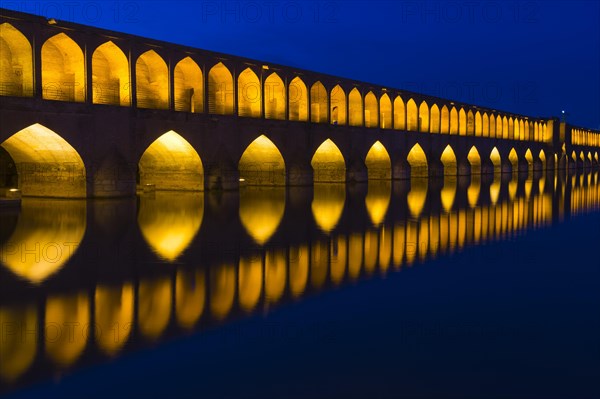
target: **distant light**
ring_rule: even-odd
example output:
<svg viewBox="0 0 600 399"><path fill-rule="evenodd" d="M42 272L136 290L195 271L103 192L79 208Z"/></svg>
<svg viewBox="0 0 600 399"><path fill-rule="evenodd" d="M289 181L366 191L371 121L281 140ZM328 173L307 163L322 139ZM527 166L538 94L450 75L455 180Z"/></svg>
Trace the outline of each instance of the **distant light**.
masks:
<svg viewBox="0 0 600 399"><path fill-rule="evenodd" d="M239 182L245 182L245 179L243 178L239 178Z"/></svg>
<svg viewBox="0 0 600 399"><path fill-rule="evenodd" d="M566 113L564 112L566 111L562 110L562 114Z"/></svg>
<svg viewBox="0 0 600 399"><path fill-rule="evenodd" d="M53 18L49 18L47 21L48 24L51 25L56 25L57 23L57 21Z"/></svg>
<svg viewBox="0 0 600 399"><path fill-rule="evenodd" d="M18 192L19 190L20 189L12 188L8 190L11 192Z"/></svg>
<svg viewBox="0 0 600 399"><path fill-rule="evenodd" d="M269 70L269 66L267 65L262 65L262 69L267 70Z"/></svg>

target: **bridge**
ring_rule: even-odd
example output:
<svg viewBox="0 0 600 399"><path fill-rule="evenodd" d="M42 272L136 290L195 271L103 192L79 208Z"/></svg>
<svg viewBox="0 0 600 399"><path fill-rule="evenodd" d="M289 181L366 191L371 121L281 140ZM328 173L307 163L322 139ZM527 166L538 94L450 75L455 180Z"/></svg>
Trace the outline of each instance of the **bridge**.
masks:
<svg viewBox="0 0 600 399"><path fill-rule="evenodd" d="M94 198L135 195L137 189L188 190L236 189L244 185L311 185L315 183L404 179L427 176L449 176L516 172L541 173L548 170L597 168L599 164L600 132L569 124L556 117L531 117L266 62L228 55L2 9L0 17L1 72L0 77L0 188L19 188L24 196Z"/></svg>

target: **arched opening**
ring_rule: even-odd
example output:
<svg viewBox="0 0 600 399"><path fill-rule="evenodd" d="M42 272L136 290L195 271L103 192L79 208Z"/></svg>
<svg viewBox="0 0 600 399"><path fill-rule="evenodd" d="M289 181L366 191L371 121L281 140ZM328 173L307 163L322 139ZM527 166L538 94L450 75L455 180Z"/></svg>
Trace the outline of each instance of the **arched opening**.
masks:
<svg viewBox="0 0 600 399"><path fill-rule="evenodd" d="M514 148L512 148L509 153L508 158L509 162L511 163L513 172L519 171L518 170L518 160L519 162L518 156Z"/></svg>
<svg viewBox="0 0 600 399"><path fill-rule="evenodd" d="M362 97L360 93L357 88L353 88L349 94L349 122L350 126L363 126L363 110Z"/></svg>
<svg viewBox="0 0 600 399"><path fill-rule="evenodd" d="M397 96L394 101L394 129L400 130L404 130L406 127L406 118L405 105L401 97Z"/></svg>
<svg viewBox="0 0 600 399"><path fill-rule="evenodd" d="M440 133L445 134L451 133L450 132L450 114L448 109L446 105L444 105L441 110L440 123Z"/></svg>
<svg viewBox="0 0 600 399"><path fill-rule="evenodd" d="M365 123L365 127L378 127L379 123L379 118L378 103L377 99L373 93L370 90L365 97L365 108L364 113Z"/></svg>
<svg viewBox="0 0 600 399"><path fill-rule="evenodd" d="M494 169L494 173L500 173L501 171L502 163L500 154L497 148L495 147L494 147L490 154L490 161L492 162Z"/></svg>
<svg viewBox="0 0 600 399"><path fill-rule="evenodd" d="M335 125L346 125L346 96L344 90L337 84L331 91L330 97L331 105L331 123Z"/></svg>
<svg viewBox="0 0 600 399"><path fill-rule="evenodd" d="M470 109L467 114L467 124L466 129L467 131L467 135L472 136L475 134L475 128L474 115L472 111Z"/></svg>
<svg viewBox="0 0 600 399"><path fill-rule="evenodd" d="M0 95L5 96L21 96L28 97L33 96L33 71L32 50L31 45L26 37L17 29L7 22L0 24Z"/></svg>
<svg viewBox="0 0 600 399"><path fill-rule="evenodd" d="M391 179L391 161L387 151L380 141L376 141L371 147L367 154L365 161L365 164L367 168L368 176L368 181L375 180Z"/></svg>
<svg viewBox="0 0 600 399"><path fill-rule="evenodd" d="M479 153L476 147L474 145L470 150L467 157L471 167L471 174L473 175L482 173L481 172L481 158Z"/></svg>
<svg viewBox="0 0 600 399"><path fill-rule="evenodd" d="M502 138L506 139L510 138L509 129L509 124L508 120L506 116L505 115L502 119L502 130L501 128L502 134Z"/></svg>
<svg viewBox="0 0 600 399"><path fill-rule="evenodd" d="M454 152L451 146L447 145L442 154L440 159L444 167L444 175L451 176L456 176L458 169L457 164L457 160Z"/></svg>
<svg viewBox="0 0 600 399"><path fill-rule="evenodd" d="M88 334L85 334L84 328L89 325L90 319L90 306L87 291L74 294L58 295L50 296L46 299L45 306L45 321L44 332L56 331L58 326L71 326L73 329L71 333L56 334L56 339L46 339L45 348L48 357L57 364L64 367L71 365L81 356L87 344Z"/></svg>
<svg viewBox="0 0 600 399"><path fill-rule="evenodd" d="M152 280L150 279L141 280L138 287L137 302L137 326L143 337L153 340L157 339L167 327L171 318L172 292L171 280L167 277L163 277Z"/></svg>
<svg viewBox="0 0 600 399"><path fill-rule="evenodd" d="M134 306L134 292L132 284L128 283L121 286L98 285L95 290L94 297L94 319L99 331L110 331L117 326L125 326L133 324ZM95 336L96 342L102 351L110 356L116 355L125 344L130 336L131 329L124 329L119 332L118 340L113 334L99 334Z"/></svg>
<svg viewBox="0 0 600 399"><path fill-rule="evenodd" d="M204 175L202 162L197 152L183 137L171 130L158 138L144 152L139 162L139 182L142 187L149 184L154 185L157 190L185 190L200 191L204 189Z"/></svg>
<svg viewBox="0 0 600 399"><path fill-rule="evenodd" d="M490 137L490 120L486 112L483 114L482 123L482 136L485 137Z"/></svg>
<svg viewBox="0 0 600 399"><path fill-rule="evenodd" d="M430 127L429 131L432 133L439 133L440 131L440 114L438 106L435 104L433 104L430 111Z"/></svg>
<svg viewBox="0 0 600 399"><path fill-rule="evenodd" d="M467 117L466 113L462 107L458 113L459 117L459 135L464 136L467 134Z"/></svg>
<svg viewBox="0 0 600 399"><path fill-rule="evenodd" d="M503 122L501 117L500 116L496 116L495 130L495 136L491 136L494 137L499 138L503 138Z"/></svg>
<svg viewBox="0 0 600 399"><path fill-rule="evenodd" d="M542 170L546 170L547 165L546 161L547 162L546 156L544 150L540 150L540 151L539 155L538 155L542 165Z"/></svg>
<svg viewBox="0 0 600 399"><path fill-rule="evenodd" d="M313 200L311 204L311 208L315 221L320 229L326 233L331 232L337 224L342 214L345 205L346 191L345 184L341 183L333 184L326 184L316 183L313 189Z"/></svg>
<svg viewBox="0 0 600 399"><path fill-rule="evenodd" d="M426 155L419 144L415 144L407 156L407 160L411 168L411 172L410 191L407 196L407 203L412 216L414 217L418 217L422 211L426 200L428 185L428 167Z"/></svg>
<svg viewBox="0 0 600 399"><path fill-rule="evenodd" d="M450 134L453 135L458 135L459 129L459 122L458 113L455 107L452 107L451 111L450 112Z"/></svg>
<svg viewBox="0 0 600 399"><path fill-rule="evenodd" d="M380 110L380 124L382 129L392 129L392 104L390 98L385 92L381 97L379 106Z"/></svg>
<svg viewBox="0 0 600 399"><path fill-rule="evenodd" d="M525 154L525 158L528 164L528 171L531 172L533 171L533 165L534 161L532 153L530 149L527 149L526 153Z"/></svg>
<svg viewBox="0 0 600 399"><path fill-rule="evenodd" d="M169 109L169 77L168 68L164 60L154 50L150 50L140 55L136 62L136 95L138 108L161 109Z"/></svg>
<svg viewBox="0 0 600 399"><path fill-rule="evenodd" d="M288 98L289 104L289 121L308 121L308 91L306 86L300 77L295 77L290 83L288 88L289 92Z"/></svg>
<svg viewBox="0 0 600 399"><path fill-rule="evenodd" d="M238 165L240 180L244 185L274 185L281 186L285 185L286 180L285 171L285 162L279 150L272 141L262 134L250 144L243 153L239 161Z"/></svg>
<svg viewBox="0 0 600 399"><path fill-rule="evenodd" d="M204 205L204 197L202 193L187 192L183 193L156 192L153 196L142 195L139 199L137 221L144 238L150 247L160 258L169 262L174 262L189 246L197 234L202 224Z"/></svg>
<svg viewBox="0 0 600 399"><path fill-rule="evenodd" d="M11 157L18 176L17 185L24 196L54 197L65 198L86 198L86 171L83 161L78 153L67 141L51 130L39 124L34 124L16 133L0 144ZM11 174L12 184L15 177Z"/></svg>
<svg viewBox="0 0 600 399"><path fill-rule="evenodd" d="M97 47L92 56L92 103L126 106L130 105L130 90L129 63L127 58L120 48L111 41L109 41Z"/></svg>
<svg viewBox="0 0 600 399"><path fill-rule="evenodd" d="M515 139L515 123L513 118L512 117L508 119L508 138L511 139Z"/></svg>
<svg viewBox="0 0 600 399"><path fill-rule="evenodd" d="M239 74L237 83L238 97L238 116L247 117L259 118L261 115L262 102L261 97L261 85L258 76L249 68L247 68Z"/></svg>
<svg viewBox="0 0 600 399"><path fill-rule="evenodd" d="M282 219L285 209L285 187L270 187L249 186L240 188L240 196L239 215L241 222L245 229L257 244L264 245L276 231Z"/></svg>
<svg viewBox="0 0 600 399"><path fill-rule="evenodd" d="M415 144L410 151L407 157L407 160L410 165L411 169L411 178L418 177L428 177L428 164L426 156L423 150L419 144Z"/></svg>
<svg viewBox="0 0 600 399"><path fill-rule="evenodd" d="M315 123L327 123L328 119L327 98L327 92L323 84L319 80L312 85L310 92L311 114L311 121Z"/></svg>
<svg viewBox="0 0 600 399"><path fill-rule="evenodd" d="M234 102L234 93L233 78L231 72L221 61L210 69L208 76L208 105L210 114L231 115L233 114Z"/></svg>
<svg viewBox="0 0 600 399"><path fill-rule="evenodd" d="M331 139L327 139L320 145L314 154L311 161L311 165L313 169L313 178L314 182L345 182L346 178L346 169L344 157L339 149Z"/></svg>
<svg viewBox="0 0 600 399"><path fill-rule="evenodd" d="M407 103L407 130L410 131L418 131L419 126L418 125L418 111L417 106L414 100L411 98Z"/></svg>
<svg viewBox="0 0 600 399"><path fill-rule="evenodd" d="M202 71L195 61L189 57L185 57L175 66L174 73L174 105L176 111L181 111L197 113L203 112L203 100L204 96L203 85L203 76Z"/></svg>
<svg viewBox="0 0 600 399"><path fill-rule="evenodd" d="M42 95L44 99L64 101L85 102L86 86L84 59L83 52L77 43L64 33L60 33L48 39L43 45L41 53L42 63Z"/></svg>
<svg viewBox="0 0 600 399"><path fill-rule="evenodd" d="M481 115L478 110L475 115L475 136L480 137L482 136L482 119Z"/></svg>
<svg viewBox="0 0 600 399"><path fill-rule="evenodd" d="M265 107L265 118L270 119L285 120L286 108L285 86L283 81L275 71L265 79L264 85Z"/></svg>
<svg viewBox="0 0 600 399"><path fill-rule="evenodd" d="M189 270L181 269L177 271L175 286L175 310L178 323L181 327L189 329L193 327L201 317L205 306L206 294L206 288L205 273L203 269Z"/></svg>
<svg viewBox="0 0 600 399"><path fill-rule="evenodd" d="M420 105L419 110L419 131L422 132L428 132L429 130L429 109L427 104L424 100Z"/></svg>

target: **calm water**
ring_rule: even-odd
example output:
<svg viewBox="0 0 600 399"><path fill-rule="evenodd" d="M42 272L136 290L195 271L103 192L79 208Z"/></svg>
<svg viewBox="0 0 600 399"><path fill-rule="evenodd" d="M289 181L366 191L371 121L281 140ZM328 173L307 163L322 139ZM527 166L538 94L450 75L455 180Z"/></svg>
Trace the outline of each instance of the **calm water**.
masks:
<svg viewBox="0 0 600 399"><path fill-rule="evenodd" d="M21 211L0 210L0 393L12 397L102 398L107 397L347 397L600 398L600 185L598 172L553 176L492 176L347 185L324 185L313 188L244 188L238 193L149 193L132 200L81 201L24 199Z"/></svg>

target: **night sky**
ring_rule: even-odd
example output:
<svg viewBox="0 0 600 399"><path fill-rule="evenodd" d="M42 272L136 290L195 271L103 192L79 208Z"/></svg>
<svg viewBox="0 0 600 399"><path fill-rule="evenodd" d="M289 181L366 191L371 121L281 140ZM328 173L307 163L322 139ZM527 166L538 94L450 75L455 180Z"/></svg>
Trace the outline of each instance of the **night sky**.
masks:
<svg viewBox="0 0 600 399"><path fill-rule="evenodd" d="M533 116L558 116L565 109L568 123L600 130L600 2L596 1L388 1L164 1L160 0L128 1L2 1L2 7L196 47L287 65L407 90L415 91L502 110Z"/></svg>

